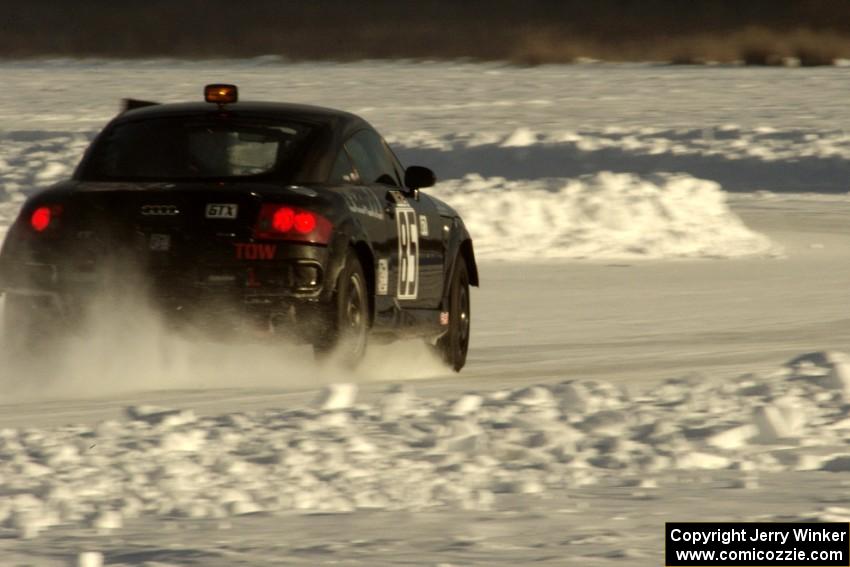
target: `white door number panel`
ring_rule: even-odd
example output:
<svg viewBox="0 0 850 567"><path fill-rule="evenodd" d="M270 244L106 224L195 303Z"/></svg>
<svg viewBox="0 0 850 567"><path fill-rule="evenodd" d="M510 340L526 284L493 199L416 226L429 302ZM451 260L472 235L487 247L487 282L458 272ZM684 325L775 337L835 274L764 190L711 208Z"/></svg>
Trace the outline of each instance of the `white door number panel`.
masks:
<svg viewBox="0 0 850 567"><path fill-rule="evenodd" d="M419 260L419 233L416 212L409 206L396 206L396 214L398 233L398 251L399 257L397 298L401 300L405 299L409 300L418 298Z"/></svg>
<svg viewBox="0 0 850 567"><path fill-rule="evenodd" d="M387 259L378 259L377 276L377 288L376 295L387 295L389 291L389 264Z"/></svg>
<svg viewBox="0 0 850 567"><path fill-rule="evenodd" d="M206 205L205 217L212 219L233 219L237 218L238 210L238 204L215 204L211 203Z"/></svg>

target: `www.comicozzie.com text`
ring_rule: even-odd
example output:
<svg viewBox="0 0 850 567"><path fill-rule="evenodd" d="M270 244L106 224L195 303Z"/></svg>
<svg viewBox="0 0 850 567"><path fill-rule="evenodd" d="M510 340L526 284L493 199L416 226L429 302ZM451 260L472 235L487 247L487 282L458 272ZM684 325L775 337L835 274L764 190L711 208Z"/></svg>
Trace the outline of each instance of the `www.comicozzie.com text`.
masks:
<svg viewBox="0 0 850 567"><path fill-rule="evenodd" d="M795 542L836 542L845 541L846 532L838 532L825 529L801 528L790 530L766 530L758 528L720 529L701 531L684 530L677 528L670 532L671 541L681 541L698 544L703 543L720 543L726 545L733 542L776 542L785 545L788 541L792 534Z"/></svg>

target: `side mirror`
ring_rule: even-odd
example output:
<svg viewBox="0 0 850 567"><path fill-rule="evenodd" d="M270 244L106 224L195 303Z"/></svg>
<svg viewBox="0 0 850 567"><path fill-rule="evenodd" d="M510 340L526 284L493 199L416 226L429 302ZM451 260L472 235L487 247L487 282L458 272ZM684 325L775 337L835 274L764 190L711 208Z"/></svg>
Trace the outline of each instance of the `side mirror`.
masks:
<svg viewBox="0 0 850 567"><path fill-rule="evenodd" d="M428 168L420 166L411 166L405 169L404 183L407 188L413 191L432 186L436 183L436 177L433 171Z"/></svg>

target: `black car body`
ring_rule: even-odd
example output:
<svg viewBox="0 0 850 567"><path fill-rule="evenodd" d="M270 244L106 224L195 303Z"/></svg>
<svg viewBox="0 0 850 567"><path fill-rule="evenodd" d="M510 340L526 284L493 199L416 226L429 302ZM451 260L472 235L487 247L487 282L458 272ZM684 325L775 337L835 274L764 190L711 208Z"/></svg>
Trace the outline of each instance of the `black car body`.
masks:
<svg viewBox="0 0 850 567"><path fill-rule="evenodd" d="M343 339L355 342L347 351L353 361L363 354L366 332L379 337L422 336L434 343L447 362L458 371L465 361L469 335L469 285L479 285L471 238L458 214L445 203L418 190L434 183L433 173L422 167L404 168L378 133L362 118L345 112L303 105L220 101L161 105L136 102L110 122L93 141L71 179L29 197L6 238L0 256L0 286L6 295L7 329L19 335L38 335L45 331L34 323L45 318L73 321L116 273L139 275L152 302L171 320L236 333L242 328L264 329L310 341L320 353L338 350Z"/></svg>

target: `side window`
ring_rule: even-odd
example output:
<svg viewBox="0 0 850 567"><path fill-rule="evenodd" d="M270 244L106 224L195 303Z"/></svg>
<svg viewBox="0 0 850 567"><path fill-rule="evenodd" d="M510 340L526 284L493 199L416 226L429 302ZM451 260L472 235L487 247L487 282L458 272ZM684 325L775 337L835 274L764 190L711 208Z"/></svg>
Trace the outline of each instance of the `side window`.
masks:
<svg viewBox="0 0 850 567"><path fill-rule="evenodd" d="M379 183L397 187L401 186L399 177L392 162L389 158L383 142L377 134L368 130L363 130L354 135L345 145L351 157L363 183Z"/></svg>
<svg viewBox="0 0 850 567"><path fill-rule="evenodd" d="M329 179L329 182L335 184L359 184L359 177L356 170L354 169L350 159L345 149L341 149L332 167Z"/></svg>
<svg viewBox="0 0 850 567"><path fill-rule="evenodd" d="M386 153L396 172L397 176L400 181L404 181L405 172L405 168L403 167L395 154L386 142L382 141L382 144Z"/></svg>

